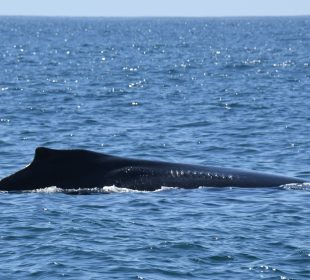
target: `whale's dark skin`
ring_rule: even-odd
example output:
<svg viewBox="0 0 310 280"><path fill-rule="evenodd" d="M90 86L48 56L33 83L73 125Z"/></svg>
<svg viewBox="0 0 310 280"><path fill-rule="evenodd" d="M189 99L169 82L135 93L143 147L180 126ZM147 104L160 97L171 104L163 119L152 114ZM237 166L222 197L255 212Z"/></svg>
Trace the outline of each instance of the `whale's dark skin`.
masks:
<svg viewBox="0 0 310 280"><path fill-rule="evenodd" d="M114 185L118 187L147 191L153 191L159 189L163 186L169 187L192 188L196 188L201 186L224 187L230 186L247 188L266 187L273 187L293 183L302 183L306 181L300 179L252 171L247 171L236 169L172 163L144 160L123 158L85 150L58 150L41 147L36 149L34 158L30 165L19 171L5 178L0 181L0 191L16 191L31 190L53 186L65 189L84 189Z"/></svg>

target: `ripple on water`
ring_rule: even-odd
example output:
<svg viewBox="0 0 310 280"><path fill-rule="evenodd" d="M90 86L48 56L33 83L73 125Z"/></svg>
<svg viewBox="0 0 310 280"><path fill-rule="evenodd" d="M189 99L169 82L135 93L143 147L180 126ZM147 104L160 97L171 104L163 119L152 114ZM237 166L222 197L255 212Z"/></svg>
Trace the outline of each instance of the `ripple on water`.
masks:
<svg viewBox="0 0 310 280"><path fill-rule="evenodd" d="M56 148L83 148L123 156L260 170L309 179L309 74L309 17L272 18L168 19L137 19L0 17L1 56L0 87L0 177L13 173L31 161L36 146L43 145ZM105 278L132 279L310 279L309 262L309 184L268 189L202 188L193 190L165 189L155 192L140 192L117 188L113 186L69 193L55 187L24 193L0 193L0 279L101 279Z"/></svg>

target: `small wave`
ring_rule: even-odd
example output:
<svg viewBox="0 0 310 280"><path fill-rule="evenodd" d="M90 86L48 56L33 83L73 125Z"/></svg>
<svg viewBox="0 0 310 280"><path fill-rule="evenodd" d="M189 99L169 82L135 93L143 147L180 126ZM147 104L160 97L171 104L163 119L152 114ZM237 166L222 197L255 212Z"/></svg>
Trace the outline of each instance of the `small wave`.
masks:
<svg viewBox="0 0 310 280"><path fill-rule="evenodd" d="M55 186L53 186L49 187L36 189L29 191L25 191L23 192L38 193L52 193L63 192L63 189L59 188Z"/></svg>
<svg viewBox="0 0 310 280"><path fill-rule="evenodd" d="M142 190L138 190L126 188L122 188L112 185L113 186L95 187L91 188L65 189L54 186L44 188L40 188L32 190L26 190L21 192L26 193L54 193L77 194L98 194L103 193L101 194L118 193L147 193L167 191L177 189L181 189L176 187L169 187L163 186L159 189L152 191ZM306 183L298 184L295 183L291 184L287 184L278 187L286 190L301 190L310 191L310 183ZM201 186L196 189L230 190L237 188L232 186L230 187L209 187ZM0 193L10 193L7 191L0 191Z"/></svg>
<svg viewBox="0 0 310 280"><path fill-rule="evenodd" d="M309 183L305 183L297 184L296 183L288 184L281 186L280 187L284 189L291 190L299 190L310 191L310 181Z"/></svg>
<svg viewBox="0 0 310 280"><path fill-rule="evenodd" d="M44 188L41 188L29 191L25 191L23 192L38 193L56 193L77 194L92 194L105 193L103 194L112 193L148 193L151 191L145 191L137 190L126 188L121 188L113 185L111 186L98 187L90 188L68 189L59 188L55 186L48 187ZM175 189L177 188L167 187L164 186L159 189L154 191L155 192L167 191L168 190Z"/></svg>

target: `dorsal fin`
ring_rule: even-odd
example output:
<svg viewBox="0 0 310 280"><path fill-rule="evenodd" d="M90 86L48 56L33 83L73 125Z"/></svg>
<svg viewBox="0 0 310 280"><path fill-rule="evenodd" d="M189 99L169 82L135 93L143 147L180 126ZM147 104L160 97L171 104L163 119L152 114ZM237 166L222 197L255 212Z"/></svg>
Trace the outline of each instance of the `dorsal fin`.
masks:
<svg viewBox="0 0 310 280"><path fill-rule="evenodd" d="M37 147L35 151L35 154L33 162L35 162L45 160L49 158L50 158L50 156L54 154L54 150L49 148L43 147Z"/></svg>

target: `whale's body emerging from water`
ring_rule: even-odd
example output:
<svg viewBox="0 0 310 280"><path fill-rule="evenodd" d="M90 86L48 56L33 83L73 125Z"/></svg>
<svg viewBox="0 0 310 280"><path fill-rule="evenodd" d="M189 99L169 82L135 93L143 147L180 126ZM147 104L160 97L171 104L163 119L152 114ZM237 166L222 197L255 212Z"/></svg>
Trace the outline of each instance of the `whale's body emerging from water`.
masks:
<svg viewBox="0 0 310 280"><path fill-rule="evenodd" d="M153 191L159 189L164 186L169 187L192 188L196 188L201 186L224 187L230 186L251 188L262 187L273 187L293 183L302 183L306 181L300 179L252 171L247 171L236 169L172 163L155 161L122 158L85 150L58 150L41 147L36 149L34 158L30 165L19 171L5 178L0 181L0 190L5 191L16 191L31 190L53 186L65 189L84 189L114 185L118 187L147 191Z"/></svg>

